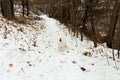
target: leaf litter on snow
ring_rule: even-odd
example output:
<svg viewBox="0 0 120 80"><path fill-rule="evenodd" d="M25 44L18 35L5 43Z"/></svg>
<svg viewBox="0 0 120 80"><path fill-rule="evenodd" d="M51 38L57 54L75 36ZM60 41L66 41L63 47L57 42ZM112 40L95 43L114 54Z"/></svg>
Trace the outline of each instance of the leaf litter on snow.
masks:
<svg viewBox="0 0 120 80"><path fill-rule="evenodd" d="M34 19L37 18L37 20L30 22L32 21L28 20L29 21L27 25L23 24L18 24L13 21L9 21L1 17L0 18L0 25L2 25L0 29L0 58L1 58L0 63L0 79L3 80L8 80L6 79L13 80L42 80L105 80L103 79L110 80L118 80L120 79L119 74L120 74L118 69L118 71L113 67L114 63L111 59L109 60L111 65L109 66L108 67L105 55L106 50L108 54L112 51L106 48L107 47L99 46L96 48L93 47L93 42L91 41L86 40L86 39L82 42L77 38L73 37L68 31L66 27L58 21L45 15L41 15L41 16L34 17ZM8 38L4 39L4 34L5 30L4 26L6 26L7 30L7 37ZM11 68L13 72L10 72L9 68ZM120 66L120 64L117 65Z"/></svg>

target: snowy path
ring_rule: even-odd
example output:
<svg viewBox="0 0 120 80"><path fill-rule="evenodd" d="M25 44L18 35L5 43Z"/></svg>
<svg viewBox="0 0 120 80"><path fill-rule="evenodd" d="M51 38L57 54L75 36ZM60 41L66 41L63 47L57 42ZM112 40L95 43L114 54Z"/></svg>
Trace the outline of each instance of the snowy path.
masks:
<svg viewBox="0 0 120 80"><path fill-rule="evenodd" d="M11 26L6 24L1 21L0 22L1 25L5 24L7 27L10 33L7 39L3 39L3 28L0 28L0 76L0 80L120 80L120 71L115 69L114 67L114 63L111 59L110 62L111 66L107 66L106 58L103 53L105 49L101 46L95 49L93 47L93 43L90 41L84 40L83 42L79 41L80 40L76 38L78 45L76 43L75 38L68 34L68 33L67 29L62 29L66 26L60 24L59 22L51 18L46 17L48 16L43 15L42 18L42 22L38 20L38 24L45 24L42 30L38 31L39 32L30 31L31 28L27 27L23 25L17 25L23 27L25 33L19 32L16 28L12 28ZM81 54L87 51L94 53L95 53L92 57L88 57ZM64 42L62 44L58 42L61 37ZM100 52L100 50L103 50L102 54L95 54ZM80 70L83 66L86 70L84 71ZM61 45L63 49L61 51L60 49ZM107 53L111 53L109 49ZM41 25L36 26L41 28ZM32 44L36 44L35 46ZM120 67L120 62L119 65Z"/></svg>

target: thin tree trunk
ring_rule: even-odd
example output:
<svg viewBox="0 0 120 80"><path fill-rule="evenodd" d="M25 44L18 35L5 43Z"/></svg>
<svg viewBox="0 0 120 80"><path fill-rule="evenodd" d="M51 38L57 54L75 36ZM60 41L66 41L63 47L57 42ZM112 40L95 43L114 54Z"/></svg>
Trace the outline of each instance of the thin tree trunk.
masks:
<svg viewBox="0 0 120 80"><path fill-rule="evenodd" d="M29 2L30 1L26 0L26 4L27 12L27 16L29 16Z"/></svg>
<svg viewBox="0 0 120 80"><path fill-rule="evenodd" d="M1 10L3 17L4 15L4 9L2 8L4 8L2 4L3 4L3 0L1 0Z"/></svg>
<svg viewBox="0 0 120 80"><path fill-rule="evenodd" d="M82 32L83 32L82 28L80 29L81 41L83 41L83 36Z"/></svg>
<svg viewBox="0 0 120 80"><path fill-rule="evenodd" d="M13 15L12 18L14 18L14 0L10 0L11 4L11 14Z"/></svg>
<svg viewBox="0 0 120 80"><path fill-rule="evenodd" d="M114 49L112 49L113 60L115 61L115 58Z"/></svg>
<svg viewBox="0 0 120 80"><path fill-rule="evenodd" d="M93 16L91 16L91 23L92 31L93 35L92 33L94 43L94 47L97 47L96 38L95 26Z"/></svg>
<svg viewBox="0 0 120 80"><path fill-rule="evenodd" d="M118 50L118 60L120 57L120 51L119 53L120 50Z"/></svg>
<svg viewBox="0 0 120 80"><path fill-rule="evenodd" d="M97 46L96 40L97 42L96 37L95 26L95 22L93 10L94 4L93 6L93 1L91 0L87 2L89 3L88 4L90 12L89 11L90 15L91 23L92 33L92 37L93 35L92 39L93 37L94 47L98 47Z"/></svg>
<svg viewBox="0 0 120 80"><path fill-rule="evenodd" d="M22 0L22 8L23 12L22 13L24 18L25 12L25 7L24 0Z"/></svg>
<svg viewBox="0 0 120 80"><path fill-rule="evenodd" d="M115 0L115 3L114 8L112 14L112 19L111 17L112 22L111 23L111 27L109 29L107 42L107 46L110 48L112 48L112 42L114 37L116 26L118 19L119 14L118 16L119 11L120 3L118 0Z"/></svg>

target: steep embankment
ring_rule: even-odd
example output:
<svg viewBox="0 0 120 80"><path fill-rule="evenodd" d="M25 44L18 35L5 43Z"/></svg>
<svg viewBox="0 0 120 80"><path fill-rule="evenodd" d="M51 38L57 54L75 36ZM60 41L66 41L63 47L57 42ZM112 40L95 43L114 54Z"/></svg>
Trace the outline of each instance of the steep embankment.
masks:
<svg viewBox="0 0 120 80"><path fill-rule="evenodd" d="M70 35L64 25L61 24L57 21L44 15L40 16L36 16L41 19L39 20L28 20L30 24L18 24L13 21L8 21L0 16L0 80L120 80L120 71L115 69L114 62L111 58L111 50L108 49L100 45L96 48L93 47L93 42L89 41L84 38L84 40L82 43L79 39L74 37ZM110 66L108 66L106 58L106 53L109 54L109 60ZM120 63L118 59L117 61L117 67L120 67ZM83 53L89 53L89 55L83 55Z"/></svg>

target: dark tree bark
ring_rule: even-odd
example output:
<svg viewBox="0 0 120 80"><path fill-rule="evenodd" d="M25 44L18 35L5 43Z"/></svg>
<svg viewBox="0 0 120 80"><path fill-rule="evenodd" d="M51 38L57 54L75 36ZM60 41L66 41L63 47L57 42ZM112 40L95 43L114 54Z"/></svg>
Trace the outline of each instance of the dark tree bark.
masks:
<svg viewBox="0 0 120 80"><path fill-rule="evenodd" d="M91 10L90 15L91 22L92 34L94 43L94 47L97 47L97 41L96 37L95 24L94 13L92 13L93 10L91 5L90 12Z"/></svg>
<svg viewBox="0 0 120 80"><path fill-rule="evenodd" d="M118 20L118 16L120 15L118 15L120 8L119 10L120 5L120 1L116 0L115 1L115 3L114 8L112 14L111 21L111 25L109 29L107 42L107 46L110 48L112 48L112 42L114 38L115 28L116 30L116 25Z"/></svg>
<svg viewBox="0 0 120 80"><path fill-rule="evenodd" d="M118 60L120 57L120 49L118 49Z"/></svg>
<svg viewBox="0 0 120 80"><path fill-rule="evenodd" d="M14 0L10 0L11 4L11 13L13 16L14 19Z"/></svg>
<svg viewBox="0 0 120 80"><path fill-rule="evenodd" d="M79 0L71 0L70 5L70 23L71 23L73 27L72 28L73 33L74 31L74 36L78 37L78 30L80 25L79 16L78 12Z"/></svg>
<svg viewBox="0 0 120 80"><path fill-rule="evenodd" d="M115 56L114 49L112 49L113 60L115 61Z"/></svg>
<svg viewBox="0 0 120 80"><path fill-rule="evenodd" d="M90 22L92 31L92 35L91 35L93 39L94 45L94 47L97 47L97 41L96 37L95 24L95 20L94 16L95 18L95 13L93 13L95 5L95 2L92 0L87 0L86 3L87 4L86 7L87 11L86 9L86 18L90 17ZM88 15L87 13L88 11Z"/></svg>
<svg viewBox="0 0 120 80"><path fill-rule="evenodd" d="M22 13L24 18L25 12L25 4L24 0L22 0L22 8L23 12Z"/></svg>
<svg viewBox="0 0 120 80"><path fill-rule="evenodd" d="M81 19L80 31L81 37L81 41L83 41L83 31L86 31L86 25L85 25L87 22L88 17L88 13L89 5L87 4L85 4L85 8L83 17ZM85 0L85 3L87 3L87 0Z"/></svg>
<svg viewBox="0 0 120 80"><path fill-rule="evenodd" d="M97 42L95 29L95 24L93 16L91 16L91 21L92 33L94 45L94 47L97 47Z"/></svg>
<svg viewBox="0 0 120 80"><path fill-rule="evenodd" d="M22 13L24 18L25 14L25 12L28 17L29 15L29 1L27 0L22 0L23 13ZM25 11L25 9L26 9L26 10Z"/></svg>
<svg viewBox="0 0 120 80"><path fill-rule="evenodd" d="M14 19L14 5L13 0L1 0L1 11L3 16L8 19Z"/></svg>
<svg viewBox="0 0 120 80"><path fill-rule="evenodd" d="M29 16L29 0L26 0L26 6L27 12L27 16Z"/></svg>

